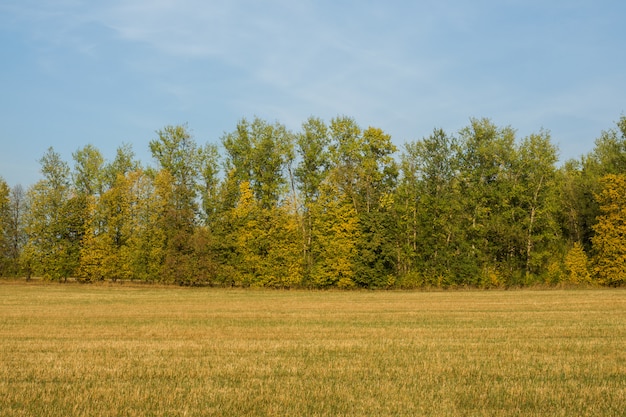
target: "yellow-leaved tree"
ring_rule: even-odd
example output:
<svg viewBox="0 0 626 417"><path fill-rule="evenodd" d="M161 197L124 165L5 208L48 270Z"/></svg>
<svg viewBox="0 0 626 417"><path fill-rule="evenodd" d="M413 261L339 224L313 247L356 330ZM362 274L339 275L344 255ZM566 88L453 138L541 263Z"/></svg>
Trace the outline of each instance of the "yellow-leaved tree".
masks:
<svg viewBox="0 0 626 417"><path fill-rule="evenodd" d="M568 251L564 261L567 274L567 281L574 284L587 283L591 282L591 276L588 267L588 258L583 247L579 242L575 242L572 248Z"/></svg>
<svg viewBox="0 0 626 417"><path fill-rule="evenodd" d="M303 271L303 262L301 254L301 239L299 225L294 213L286 207L280 206L265 208L254 197L253 191L248 182L244 181L240 185L240 198L232 213L235 227L233 231L238 263L235 267L236 272L236 280L245 285L288 288L299 285L302 281Z"/></svg>
<svg viewBox="0 0 626 417"><path fill-rule="evenodd" d="M98 230L97 225L99 218L97 214L95 198L91 197L88 200L87 218L88 218L84 235L82 241L80 252L80 264L78 270L78 274L79 278L86 281L101 280L108 278L105 268L105 260L110 253L110 249L106 243L105 235Z"/></svg>
<svg viewBox="0 0 626 417"><path fill-rule="evenodd" d="M336 286L340 288L349 288L355 286L355 271L357 256L357 244L359 236L358 217L351 200L344 194L338 191L336 187L326 181L322 184L319 198L313 206L312 245L313 266L311 272L310 282L317 287L327 287Z"/></svg>
<svg viewBox="0 0 626 417"><path fill-rule="evenodd" d="M595 196L601 210L594 227L595 235L592 239L595 255L593 271L600 282L606 285L615 286L623 285L626 281L626 175L608 174L601 179L601 192Z"/></svg>
<svg viewBox="0 0 626 417"><path fill-rule="evenodd" d="M9 241L8 237L9 223L10 189L8 185L1 176L0 179L0 276L5 276L8 264L9 256L8 257L9 247Z"/></svg>

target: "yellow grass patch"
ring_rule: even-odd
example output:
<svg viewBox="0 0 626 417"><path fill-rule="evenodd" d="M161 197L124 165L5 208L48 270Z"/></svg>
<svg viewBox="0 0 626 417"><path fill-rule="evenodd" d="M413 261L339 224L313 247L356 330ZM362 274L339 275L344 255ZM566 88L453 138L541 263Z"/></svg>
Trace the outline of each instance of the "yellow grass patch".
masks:
<svg viewBox="0 0 626 417"><path fill-rule="evenodd" d="M519 291L511 292L327 292L200 289L66 285L29 285L0 283L0 415L5 416L203 416L207 415L262 416L420 415L443 416L624 416L626 405L626 290Z"/></svg>

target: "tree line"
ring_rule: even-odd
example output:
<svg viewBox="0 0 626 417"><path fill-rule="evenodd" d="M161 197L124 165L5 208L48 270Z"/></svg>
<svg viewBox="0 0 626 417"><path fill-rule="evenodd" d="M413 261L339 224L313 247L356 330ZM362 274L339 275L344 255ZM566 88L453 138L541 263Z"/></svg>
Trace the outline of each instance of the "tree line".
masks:
<svg viewBox="0 0 626 417"><path fill-rule="evenodd" d="M72 153L72 166L50 147L40 160L42 179L25 190L18 185L11 188L0 177L0 276L37 276L52 280L128 280L196 285L326 288L498 287L587 283L614 286L626 283L626 116L598 137L592 152L558 166L558 151L545 129L520 139L512 127L498 127L488 119L471 119L469 125L453 135L438 128L429 136L396 149L389 134L375 127L361 128L352 117L337 117L328 122L311 116L296 133L277 122L241 119L234 130L221 137L221 148L213 144L198 145L185 125L163 127L149 145L155 164L147 167L137 160L130 145L119 146L114 159L107 162L96 147L88 145Z"/></svg>

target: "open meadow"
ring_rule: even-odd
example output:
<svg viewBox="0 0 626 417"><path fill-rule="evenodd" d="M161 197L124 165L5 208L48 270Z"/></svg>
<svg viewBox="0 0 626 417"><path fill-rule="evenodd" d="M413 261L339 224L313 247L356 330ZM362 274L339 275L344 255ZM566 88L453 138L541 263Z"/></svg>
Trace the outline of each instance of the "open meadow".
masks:
<svg viewBox="0 0 626 417"><path fill-rule="evenodd" d="M276 291L267 290L164 288L148 286L0 283L0 416L503 416L626 416L626 290L595 290L402 292Z"/></svg>

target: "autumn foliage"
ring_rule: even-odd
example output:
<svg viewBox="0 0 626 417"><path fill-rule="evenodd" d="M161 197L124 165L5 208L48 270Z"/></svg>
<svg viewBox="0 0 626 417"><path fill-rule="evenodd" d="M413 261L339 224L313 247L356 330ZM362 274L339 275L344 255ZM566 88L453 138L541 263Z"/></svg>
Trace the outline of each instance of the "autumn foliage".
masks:
<svg viewBox="0 0 626 417"><path fill-rule="evenodd" d="M279 123L244 119L221 138L221 148L213 144L198 145L186 126L166 126L149 144L154 164L142 165L128 144L119 148L113 160L108 162L92 144L74 152L72 168L52 147L40 158L42 179L25 190L0 180L0 276L36 276L54 280L131 280L188 285L331 288L500 287L566 283L622 286L626 281L626 117L615 128L602 133L591 153L557 166L558 152L547 130L520 139L512 127L498 127L487 119L472 119L469 125L454 135L436 128L430 136L407 144L399 151L389 135L377 127L361 128L352 118L336 117L329 123L310 117L295 134Z"/></svg>
<svg viewBox="0 0 626 417"><path fill-rule="evenodd" d="M595 274L602 283L613 286L623 285L626 281L626 174L609 174L601 179L601 191L597 196L597 200L600 206L600 215L594 227L595 234L592 239L594 250L597 254L594 269Z"/></svg>

